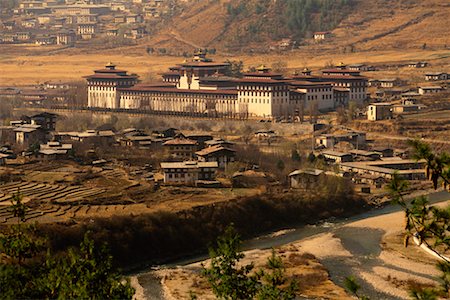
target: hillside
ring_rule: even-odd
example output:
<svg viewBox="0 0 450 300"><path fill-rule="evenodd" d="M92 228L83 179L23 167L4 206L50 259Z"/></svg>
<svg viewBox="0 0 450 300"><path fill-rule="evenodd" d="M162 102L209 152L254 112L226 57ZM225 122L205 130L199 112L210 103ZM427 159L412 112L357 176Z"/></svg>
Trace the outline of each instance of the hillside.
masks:
<svg viewBox="0 0 450 300"><path fill-rule="evenodd" d="M233 52L238 50L264 52L283 38L292 38L302 47L317 51L338 49L343 52L365 50L419 48L425 44L429 47L443 47L450 43L447 32L450 27L450 3L446 0L375 0L371 1L361 0L287 0L283 1L263 0L215 0L203 1L193 0L185 3L180 13L165 21L155 35L145 42L148 46L159 48L165 47L179 51L185 51L197 47L216 48L224 52ZM330 29L334 36L328 41L318 44L312 40L312 32Z"/></svg>

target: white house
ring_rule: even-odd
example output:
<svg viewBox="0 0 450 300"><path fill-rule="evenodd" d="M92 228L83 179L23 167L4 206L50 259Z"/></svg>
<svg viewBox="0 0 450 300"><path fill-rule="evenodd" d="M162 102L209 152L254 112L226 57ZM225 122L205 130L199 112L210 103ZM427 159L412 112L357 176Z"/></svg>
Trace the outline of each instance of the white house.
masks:
<svg viewBox="0 0 450 300"><path fill-rule="evenodd" d="M392 106L394 106L390 103L376 103L369 105L367 111L367 116L368 120L373 121L389 119L393 118L392 117Z"/></svg>
<svg viewBox="0 0 450 300"><path fill-rule="evenodd" d="M163 172L165 185L166 184L195 185L197 181L201 180L208 181L215 180L216 172L218 168L218 162L209 162L187 161L183 162L165 162L161 163L161 168Z"/></svg>
<svg viewBox="0 0 450 300"><path fill-rule="evenodd" d="M424 87L419 87L418 92L422 95L438 93L444 90L444 88L440 86L422 86Z"/></svg>

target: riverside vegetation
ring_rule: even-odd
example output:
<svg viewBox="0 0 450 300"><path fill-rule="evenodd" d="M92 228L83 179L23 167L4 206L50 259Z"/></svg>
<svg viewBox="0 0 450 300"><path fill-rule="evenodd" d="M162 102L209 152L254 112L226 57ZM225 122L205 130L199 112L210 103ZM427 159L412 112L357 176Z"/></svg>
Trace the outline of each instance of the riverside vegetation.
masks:
<svg viewBox="0 0 450 300"><path fill-rule="evenodd" d="M393 196L393 200L403 208L405 212L405 232L404 244L407 248L411 238L416 238L434 252L440 259L437 266L441 274L437 279L438 286L432 287L424 287L418 286L411 289L410 294L413 299L426 299L430 300L443 298L447 299L450 298L450 260L442 254L450 250L450 206L443 208L434 206L430 206L426 197L418 197L409 202L404 198L408 184L395 175L388 188ZM434 153L428 144L418 140L412 140L410 143L413 149L413 157L418 160L425 160L427 175L436 189L441 185L450 191L450 156L448 152Z"/></svg>
<svg viewBox="0 0 450 300"><path fill-rule="evenodd" d="M0 235L0 298L5 299L131 299L135 292L128 281L113 270L112 263L112 257L104 244L101 248L95 246L94 241L90 238L89 233L85 234L78 248L70 248L66 251L55 255L47 247L47 240L37 233L36 226L25 222L27 208L21 201L21 197L19 193L13 197L11 209L17 220L17 224L11 226L8 231Z"/></svg>
<svg viewBox="0 0 450 300"><path fill-rule="evenodd" d="M117 265L121 267L142 266L142 262L159 263L190 255L201 254L207 252L207 248L229 224L233 223L236 229L243 237L247 238L284 227L314 223L320 220L332 217L342 217L352 215L365 209L367 203L353 192L351 185L346 179L336 178L334 184L330 183L327 187L320 187L307 193L295 192L249 196L208 205L203 205L177 212L163 212L107 218L87 219L83 221L39 225L39 230L48 236L53 248L57 251L75 245L83 238L84 232L90 231L94 240L98 242L107 242L110 246Z"/></svg>

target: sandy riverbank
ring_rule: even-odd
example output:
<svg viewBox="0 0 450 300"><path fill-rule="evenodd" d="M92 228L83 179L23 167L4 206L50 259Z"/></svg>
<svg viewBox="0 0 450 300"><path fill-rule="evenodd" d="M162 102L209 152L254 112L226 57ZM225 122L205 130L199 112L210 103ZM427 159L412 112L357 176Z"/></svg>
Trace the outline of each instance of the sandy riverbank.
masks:
<svg viewBox="0 0 450 300"><path fill-rule="evenodd" d="M330 229L327 233L319 234L276 249L282 256L289 276L301 277L303 282L315 282L313 286L307 289L305 284L299 293L309 298L336 299L349 299L340 286L346 276L355 275L362 285L362 292L376 299L408 299L408 289L411 284L417 284L430 285L434 283L433 279L438 273L435 267L436 260L430 257L415 246L404 248L402 244L403 236L404 212L394 212L353 222ZM211 293L207 291L207 283L198 276L201 263L157 271L162 278L163 288L167 299L190 299L190 290L199 295L199 299L214 299ZM271 250L253 250L246 253L245 264L253 260L257 266L263 266ZM444 201L438 205L446 205Z"/></svg>

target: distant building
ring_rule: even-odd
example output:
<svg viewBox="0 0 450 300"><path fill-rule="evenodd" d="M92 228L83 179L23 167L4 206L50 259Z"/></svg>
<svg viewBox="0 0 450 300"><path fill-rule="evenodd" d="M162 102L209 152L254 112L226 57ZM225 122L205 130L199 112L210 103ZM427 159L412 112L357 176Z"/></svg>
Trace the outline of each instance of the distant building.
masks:
<svg viewBox="0 0 450 300"><path fill-rule="evenodd" d="M67 158L67 157L69 153L72 149L72 144L61 144L60 142L55 141L40 145L40 149L39 153L42 157L46 159L50 159Z"/></svg>
<svg viewBox="0 0 450 300"><path fill-rule="evenodd" d="M391 179L395 173L402 178L408 180L422 180L426 179L425 168L425 161L408 160L387 158L386 160L357 162L348 162L340 164L341 171L355 173L363 175L370 175L382 177L386 179Z"/></svg>
<svg viewBox="0 0 450 300"><path fill-rule="evenodd" d="M381 88L392 88L399 85L400 83L401 82L397 79L393 78L390 78L386 79L381 79L378 81Z"/></svg>
<svg viewBox="0 0 450 300"><path fill-rule="evenodd" d="M217 162L207 162L187 161L182 162L165 162L161 163L161 168L163 172L164 178L164 183L167 184L195 185L199 180L204 181L210 181L215 180L218 166Z"/></svg>
<svg viewBox="0 0 450 300"><path fill-rule="evenodd" d="M333 148L337 144L342 142L346 142L352 144L356 148L364 148L366 145L366 133L362 132L348 132L350 133L334 134L323 134L316 137L315 141L317 146L325 148Z"/></svg>
<svg viewBox="0 0 450 300"><path fill-rule="evenodd" d="M48 131L54 131L56 128L56 122L58 115L46 112L38 114L37 114L30 117L31 123L33 125L40 125L43 130Z"/></svg>
<svg viewBox="0 0 450 300"><path fill-rule="evenodd" d="M317 188L319 180L321 177L325 176L325 172L323 170L313 169L306 169L304 170L297 170L292 172L288 175L289 179L289 184L290 188L297 189L310 190L314 188Z"/></svg>
<svg viewBox="0 0 450 300"><path fill-rule="evenodd" d="M187 160L193 158L198 148L198 143L195 141L187 139L181 139L177 138L177 139L170 140L164 143L163 145L165 149L167 149L168 153L172 158L176 159Z"/></svg>
<svg viewBox="0 0 450 300"><path fill-rule="evenodd" d="M358 71L374 71L376 70L375 67L364 64L350 64L352 65L348 65L347 67L349 70Z"/></svg>
<svg viewBox="0 0 450 300"><path fill-rule="evenodd" d="M325 40L329 39L332 35L331 32L326 31L324 32L315 32L313 36L314 38L314 40L319 41Z"/></svg>
<svg viewBox="0 0 450 300"><path fill-rule="evenodd" d="M36 45L44 46L48 45L52 45L56 44L56 36L48 35L41 35L36 37L35 42Z"/></svg>
<svg viewBox="0 0 450 300"><path fill-rule="evenodd" d="M205 142L205 146L210 147L221 146L227 148L233 148L234 144L235 143L229 142L219 138L218 140L217 138L215 139L209 140Z"/></svg>
<svg viewBox="0 0 450 300"><path fill-rule="evenodd" d="M421 86L423 87L419 87L418 91L420 95L425 95L437 93L444 91L444 88L440 86Z"/></svg>
<svg viewBox="0 0 450 300"><path fill-rule="evenodd" d="M39 144L46 141L46 133L42 130L40 125L22 124L24 125L19 126L14 129L15 135L15 140L16 144L26 147L28 147L34 144Z"/></svg>
<svg viewBox="0 0 450 300"><path fill-rule="evenodd" d="M417 112L425 107L420 105L412 104L404 105L406 104L399 104L397 105L393 105L393 109L392 110L394 114L398 114L411 113Z"/></svg>
<svg viewBox="0 0 450 300"><path fill-rule="evenodd" d="M354 161L359 160L370 161L379 160L381 159L381 155L379 153L372 151L368 151L356 149L352 150L350 150L349 153L353 155L353 159Z"/></svg>
<svg viewBox="0 0 450 300"><path fill-rule="evenodd" d="M372 148L372 151L379 154L383 158L389 157L393 157L394 155L394 149L387 147L376 147Z"/></svg>
<svg viewBox="0 0 450 300"><path fill-rule="evenodd" d="M84 24L78 24L77 27L77 34L84 40L92 39L95 35L97 32L97 24L95 23L88 23Z"/></svg>
<svg viewBox="0 0 450 300"><path fill-rule="evenodd" d="M345 162L349 162L353 161L353 157L352 154L348 153L341 152L328 150L326 151L322 151L321 154L325 159L333 162L337 164L339 164Z"/></svg>
<svg viewBox="0 0 450 300"><path fill-rule="evenodd" d="M6 154L0 153L0 166L2 166L6 164L6 159L10 156Z"/></svg>
<svg viewBox="0 0 450 300"><path fill-rule="evenodd" d="M212 147L208 147L201 150L195 153L199 161L206 162L217 162L220 169L221 168L225 168L228 163L236 161L235 160L235 150L227 148L220 146L216 146Z"/></svg>
<svg viewBox="0 0 450 300"><path fill-rule="evenodd" d="M137 78L132 81L126 71L117 72L114 66L109 66L110 71L97 70L94 75L85 77L88 81L88 106L94 108L143 110L167 114L204 116L230 118L275 118L294 119L299 112L312 105L317 106L319 110L331 110L339 106L346 105L350 100L360 103L367 98L367 78L360 75L360 71L352 71L340 66L335 69L323 70L321 75L304 74L286 77L281 74L273 72L263 64L253 72L244 73L242 78L232 78L225 75L229 72L230 66L229 62L217 63L206 57L206 52L197 50L192 60L170 68L168 72L162 73L163 83L145 84L137 84ZM128 86L116 86L110 83L119 80L119 76Z"/></svg>
<svg viewBox="0 0 450 300"><path fill-rule="evenodd" d="M76 33L73 31L65 31L57 34L56 39L56 43L59 45L73 45L76 41Z"/></svg>
<svg viewBox="0 0 450 300"><path fill-rule="evenodd" d="M390 103L376 103L369 105L367 109L367 119L371 121L383 120L392 118L392 109L393 105Z"/></svg>
<svg viewBox="0 0 450 300"><path fill-rule="evenodd" d="M442 72L435 72L433 73L426 73L425 76L425 80L428 81L442 81L450 79L450 74Z"/></svg>
<svg viewBox="0 0 450 300"><path fill-rule="evenodd" d="M428 62L423 61L421 62L412 62L408 64L408 67L411 68L424 68L428 66Z"/></svg>
<svg viewBox="0 0 450 300"><path fill-rule="evenodd" d="M120 88L126 88L135 85L138 81L137 75L130 75L125 71L116 69L116 65L109 63L104 69L96 70L94 75L86 76L88 92L88 107L107 108L120 108L120 95L117 90Z"/></svg>

